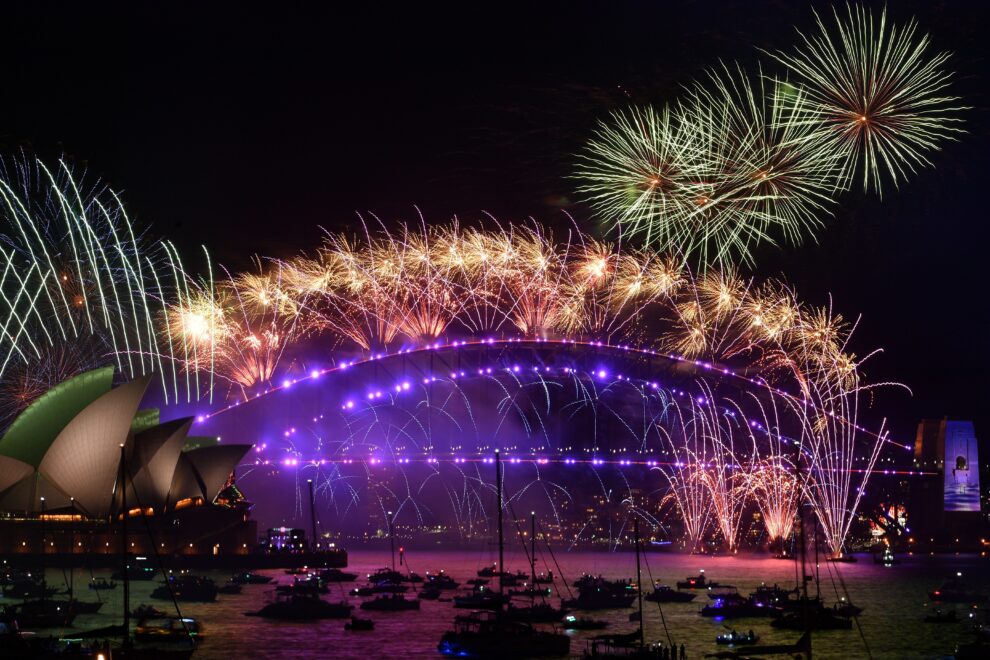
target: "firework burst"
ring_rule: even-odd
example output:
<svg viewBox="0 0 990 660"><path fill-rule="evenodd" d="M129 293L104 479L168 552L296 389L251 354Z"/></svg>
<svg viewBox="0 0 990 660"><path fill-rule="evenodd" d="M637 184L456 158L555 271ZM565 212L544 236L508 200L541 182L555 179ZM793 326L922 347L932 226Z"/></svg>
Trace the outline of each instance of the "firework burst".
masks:
<svg viewBox="0 0 990 660"><path fill-rule="evenodd" d="M889 22L885 8L877 19L867 7L850 4L844 17L833 9L834 25L830 28L816 12L817 34L801 35L801 44L793 52L776 52L772 56L790 70L807 93L814 115L806 123L814 127L821 138L842 160L841 179L846 184L859 175L864 189L880 192L885 174L896 185L920 167L932 165L927 155L939 148L940 142L956 139L960 133L959 98L946 93L952 77L945 67L950 54L929 52L929 36L918 33L918 26L913 20L902 26Z"/></svg>

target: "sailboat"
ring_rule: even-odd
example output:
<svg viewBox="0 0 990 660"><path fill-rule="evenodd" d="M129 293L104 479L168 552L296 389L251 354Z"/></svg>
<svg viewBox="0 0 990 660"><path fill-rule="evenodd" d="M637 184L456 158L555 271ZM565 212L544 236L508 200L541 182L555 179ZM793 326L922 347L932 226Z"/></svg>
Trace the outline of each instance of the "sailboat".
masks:
<svg viewBox="0 0 990 660"><path fill-rule="evenodd" d="M531 512L530 549L530 580L529 587L521 593L530 597L530 603L528 607L513 607L511 600L508 604L506 615L510 620L525 621L532 623L559 623L568 612L565 608L554 608L551 603L547 602L536 603L536 595L545 596L550 594L550 588L536 588L535 554L536 526L535 512Z"/></svg>
<svg viewBox="0 0 990 660"><path fill-rule="evenodd" d="M589 647L584 654L584 658L621 658L629 660L655 660L662 656L662 647L654 644L646 644L643 620L643 597L642 590L638 588L641 581L640 543L638 518L634 518L634 538L636 554L636 575L638 610L638 615L629 618L638 622L638 629L632 633L599 635L591 639Z"/></svg>
<svg viewBox="0 0 990 660"><path fill-rule="evenodd" d="M508 620L504 606L504 586L500 578L498 607L491 611L475 611L466 616L457 616L454 621L454 629L443 634L437 648L441 654L449 656L504 659L538 657L556 657L569 655L570 639L566 634L535 629L530 622ZM504 557L502 477L500 454L496 449L495 456L498 525L499 567L504 566Z"/></svg>
<svg viewBox="0 0 990 660"><path fill-rule="evenodd" d="M187 639L174 644L169 648L159 647L137 647L133 644L130 622L131 615L130 604L130 577L129 579L127 520L128 516L127 497L127 467L125 446L121 443L121 458L118 482L121 506L121 572L123 576L123 624L121 628L121 642L119 647L109 648L106 657L111 657L115 660L188 660L192 656L195 649L195 638L187 620L177 617L181 628L187 632Z"/></svg>

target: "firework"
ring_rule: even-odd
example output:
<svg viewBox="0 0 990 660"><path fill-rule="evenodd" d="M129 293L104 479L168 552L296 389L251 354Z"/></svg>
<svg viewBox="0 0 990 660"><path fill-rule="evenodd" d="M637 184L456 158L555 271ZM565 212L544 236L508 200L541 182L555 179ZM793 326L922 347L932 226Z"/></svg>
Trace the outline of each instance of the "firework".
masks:
<svg viewBox="0 0 990 660"><path fill-rule="evenodd" d="M283 352L300 334L300 310L306 303L306 294L288 293L288 283L282 280L280 264L266 271L259 260L256 273L227 274L226 278L214 283L187 288L178 295L176 303L167 309L164 315L164 332L179 345L180 362L187 372L217 376L242 390L268 383L273 377Z"/></svg>
<svg viewBox="0 0 990 660"><path fill-rule="evenodd" d="M960 134L959 99L946 93L952 76L945 68L949 53L929 53L929 37L918 33L918 26L913 20L902 26L889 22L885 8L877 19L867 7L849 4L845 17L833 10L834 26L830 28L816 12L818 32L810 35L801 34L801 45L792 51L774 53L773 57L795 75L806 92L815 115L806 121L842 160L841 179L845 184L858 175L864 189L880 191L885 175L896 185L920 167L931 165L928 155L946 140L954 140Z"/></svg>
<svg viewBox="0 0 990 660"><path fill-rule="evenodd" d="M164 244L152 245L134 228L118 195L100 182L75 173L65 160L52 167L37 159L25 157L0 163L0 239L3 265L0 280L0 340L4 357L0 370L0 382L5 390L19 393L15 400L28 404L34 391L54 377L65 378L99 364L113 363L124 377L134 377L153 372L160 375L166 401L180 398L176 364L169 339L156 325L159 315L175 292L170 286L162 286L161 273L169 273L172 254ZM201 393L188 389L186 397L195 398ZM179 283L182 278L174 275L164 281Z"/></svg>
<svg viewBox="0 0 990 660"><path fill-rule="evenodd" d="M944 69L948 54L928 54L928 36L918 36L914 21L901 28L888 22L884 11L877 22L866 8L851 6L845 19L835 13L836 30L829 30L818 16L819 35L805 36L796 50L771 54L793 79L768 76L758 67L754 75L735 65L711 72L704 81L689 85L684 96L660 110L639 107L617 112L601 124L578 157L576 166L577 190L618 237L635 239L660 251L675 253L702 271L712 266L753 265L759 245L800 244L822 228L838 193L848 188L853 177L861 176L864 190L879 190L886 175L896 184L922 166L931 165L929 154L961 133L958 98L946 92L952 76Z"/></svg>

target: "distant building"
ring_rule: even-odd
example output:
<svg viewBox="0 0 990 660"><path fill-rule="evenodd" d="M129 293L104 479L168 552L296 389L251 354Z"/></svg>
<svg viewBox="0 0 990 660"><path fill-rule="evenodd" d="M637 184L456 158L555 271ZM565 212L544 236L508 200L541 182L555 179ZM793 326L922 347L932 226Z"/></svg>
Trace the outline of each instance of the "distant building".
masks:
<svg viewBox="0 0 990 660"><path fill-rule="evenodd" d="M189 438L191 418L160 422L158 409L139 409L151 377L140 378L114 388L112 366L86 372L57 385L33 402L11 425L0 441L0 555L64 554L69 555L106 555L120 551L116 521L123 516L149 520L155 532L149 535L147 525L133 524L127 538L133 552L184 555L248 554L257 542L256 524L249 517L250 505L229 478L252 444L220 444L217 438ZM126 455L127 489L120 482L122 446Z"/></svg>
<svg viewBox="0 0 990 660"><path fill-rule="evenodd" d="M983 544L986 529L981 482L978 441L972 421L943 419L923 419L918 426L914 447L914 466L929 474L912 479L910 487L910 501L907 508L909 524L911 529L910 542L916 546L969 549L975 544Z"/></svg>

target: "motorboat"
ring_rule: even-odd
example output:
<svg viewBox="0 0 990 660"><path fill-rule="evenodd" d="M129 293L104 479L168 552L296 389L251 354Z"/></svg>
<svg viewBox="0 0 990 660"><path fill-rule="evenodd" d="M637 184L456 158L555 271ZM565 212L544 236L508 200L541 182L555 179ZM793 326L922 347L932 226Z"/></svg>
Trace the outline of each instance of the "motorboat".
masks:
<svg viewBox="0 0 990 660"><path fill-rule="evenodd" d="M219 594L240 594L242 590L242 585L231 581L229 581L221 586L219 586L217 590Z"/></svg>
<svg viewBox="0 0 990 660"><path fill-rule="evenodd" d="M678 589L700 589L717 588L723 586L718 583L710 581L705 574L704 570L702 568L697 576L691 576L682 581L678 581L676 585Z"/></svg>
<svg viewBox="0 0 990 660"><path fill-rule="evenodd" d="M166 617L144 618L138 621L134 630L135 639L145 641L183 641L202 638L202 628L195 618L167 616Z"/></svg>
<svg viewBox="0 0 990 660"><path fill-rule="evenodd" d="M417 597L422 600L439 600L442 592L439 589L427 587L418 593Z"/></svg>
<svg viewBox="0 0 990 660"><path fill-rule="evenodd" d="M563 628L570 630L599 630L608 627L608 622L604 620L598 620L586 618L579 618L573 615L565 615L562 622Z"/></svg>
<svg viewBox="0 0 990 660"><path fill-rule="evenodd" d="M777 628L800 631L813 630L848 630L852 628L852 618L838 613L835 609L826 607L817 599L801 599L796 609L785 613L771 622L771 626Z"/></svg>
<svg viewBox="0 0 990 660"><path fill-rule="evenodd" d="M282 585L277 585L275 590L283 592L308 593L316 595L325 594L329 592L329 588L314 576L307 576L305 577L294 577L292 584Z"/></svg>
<svg viewBox="0 0 990 660"><path fill-rule="evenodd" d="M150 581L154 579L157 573L156 569L150 566L137 564L128 564L126 571L127 579L131 581ZM117 569L111 575L111 580L123 581L125 572L121 569Z"/></svg>
<svg viewBox="0 0 990 660"><path fill-rule="evenodd" d="M937 589L929 593L929 599L933 601L949 603L964 603L969 604L986 602L988 597L984 594L968 590L961 580L963 574L957 573L956 579L949 580Z"/></svg>
<svg viewBox="0 0 990 660"><path fill-rule="evenodd" d="M403 596L398 594L387 594L378 596L372 600L363 602L360 606L362 610L381 611L397 611L416 610L420 609L420 604L419 600L415 600L407 599Z"/></svg>
<svg viewBox="0 0 990 660"><path fill-rule="evenodd" d="M406 593L410 587L389 581L383 581L377 583L371 584L361 587L356 587L350 591L350 595L359 596L370 596L379 594L396 593Z"/></svg>
<svg viewBox="0 0 990 660"><path fill-rule="evenodd" d="M460 584L443 571L442 570L435 574L427 574L424 587L440 590L456 589Z"/></svg>
<svg viewBox="0 0 990 660"><path fill-rule="evenodd" d="M198 602L214 602L218 593L218 589L215 583L209 578L191 575L170 575L166 581L152 591L151 598L169 600L173 598L177 601Z"/></svg>
<svg viewBox="0 0 990 660"><path fill-rule="evenodd" d="M746 633L740 633L733 630L728 633L718 635L716 638L716 643L722 645L751 645L757 643L760 637L751 630Z"/></svg>
<svg viewBox="0 0 990 660"><path fill-rule="evenodd" d="M701 609L700 614L705 617L722 618L765 617L779 616L782 611L777 608L763 604L743 597L737 593L731 593L713 598L712 602Z"/></svg>
<svg viewBox="0 0 990 660"><path fill-rule="evenodd" d="M154 606L142 604L132 611L132 616L138 619L147 618L164 617L169 615L167 613L156 608Z"/></svg>
<svg viewBox="0 0 990 660"><path fill-rule="evenodd" d="M345 572L335 568L322 570L319 574L319 578L324 582L331 583L348 582L352 582L357 579L358 575L354 573Z"/></svg>
<svg viewBox="0 0 990 660"><path fill-rule="evenodd" d="M81 601L73 599L70 599L69 603L76 614L97 614L104 604L104 601Z"/></svg>
<svg viewBox="0 0 990 660"><path fill-rule="evenodd" d="M44 580L36 580L30 577L14 578L3 586L3 594L5 598L19 599L40 598L54 595L57 593L57 589L53 587L48 587Z"/></svg>
<svg viewBox="0 0 990 660"><path fill-rule="evenodd" d="M496 592L485 586L479 586L472 590L470 593L454 596L453 600L455 608L468 609L482 609L491 610L500 608L506 600Z"/></svg>
<svg viewBox="0 0 990 660"><path fill-rule="evenodd" d="M89 588L99 591L103 591L109 589L117 589L117 583L112 580L108 583L106 578L94 578L89 581Z"/></svg>
<svg viewBox="0 0 990 660"><path fill-rule="evenodd" d="M275 591L273 599L258 611L246 613L245 615L284 620L310 620L340 618L350 617L355 606L345 602L338 602L334 603L326 601L314 594L283 592Z"/></svg>
<svg viewBox="0 0 990 660"><path fill-rule="evenodd" d="M71 625L76 616L76 612L69 602L65 601L44 599L27 600L20 604L6 607L8 614L14 618L22 628L59 628Z"/></svg>
<svg viewBox="0 0 990 660"><path fill-rule="evenodd" d="M344 624L345 630L352 631L369 631L374 629L374 621L370 619L365 619L352 616L350 622Z"/></svg>
<svg viewBox="0 0 990 660"><path fill-rule="evenodd" d="M923 621L926 623L957 623L958 621L956 610L951 610L947 612L943 612L940 608L936 608L935 610L924 617Z"/></svg>
<svg viewBox="0 0 990 660"><path fill-rule="evenodd" d="M890 547L888 546L884 548L883 552L874 556L874 563L881 564L885 566L892 566L900 564L900 560L896 558Z"/></svg>
<svg viewBox="0 0 990 660"><path fill-rule="evenodd" d="M667 602L691 602L697 594L673 589L669 586L656 583L652 592L643 596L645 601L661 603Z"/></svg>
<svg viewBox="0 0 990 660"><path fill-rule="evenodd" d="M247 571L238 573L231 577L230 581L237 584L268 584L272 582L273 577Z"/></svg>
<svg viewBox="0 0 990 660"><path fill-rule="evenodd" d="M455 617L453 630L444 633L437 647L440 653L447 656L502 659L541 657L557 657L569 655L570 639L567 635L539 630L525 623L509 621L495 612L475 611L466 616Z"/></svg>
<svg viewBox="0 0 990 660"><path fill-rule="evenodd" d="M510 603L504 613L504 616L511 621L517 621L533 623L556 623L561 621L568 611L564 609L559 609L554 607L548 603L536 603L529 606L515 607Z"/></svg>

